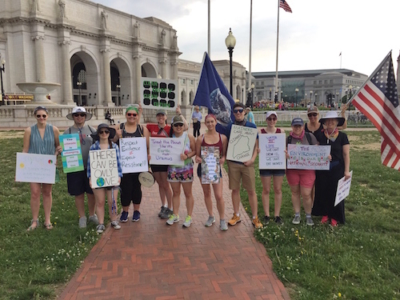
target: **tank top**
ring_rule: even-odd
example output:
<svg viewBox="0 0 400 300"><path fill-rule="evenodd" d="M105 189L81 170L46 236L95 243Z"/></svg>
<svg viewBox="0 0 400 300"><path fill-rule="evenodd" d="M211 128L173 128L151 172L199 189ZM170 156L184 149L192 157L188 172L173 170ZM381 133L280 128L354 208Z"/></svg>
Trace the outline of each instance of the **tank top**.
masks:
<svg viewBox="0 0 400 300"><path fill-rule="evenodd" d="M130 138L139 137L143 137L143 130L142 128L138 123L136 131L132 133L127 132L125 129L125 125L123 122L120 126L121 129L123 130L122 135L123 138Z"/></svg>
<svg viewBox="0 0 400 300"><path fill-rule="evenodd" d="M282 132L280 128L276 128L276 132L274 133L282 133ZM263 127L261 130L261 133L266 134L267 134L267 132Z"/></svg>
<svg viewBox="0 0 400 300"><path fill-rule="evenodd" d="M223 155L222 150L223 150L223 146L222 141L221 134L219 134L219 141L217 143L211 144L206 143L204 136L204 133L202 136L202 141L201 146L206 146L213 147L211 146L217 147L219 148L219 152L221 156Z"/></svg>
<svg viewBox="0 0 400 300"><path fill-rule="evenodd" d="M31 127L30 141L28 153L37 154L55 155L55 140L54 135L53 126L49 124L46 124L45 131L44 135L42 139L38 128L36 124L32 126Z"/></svg>

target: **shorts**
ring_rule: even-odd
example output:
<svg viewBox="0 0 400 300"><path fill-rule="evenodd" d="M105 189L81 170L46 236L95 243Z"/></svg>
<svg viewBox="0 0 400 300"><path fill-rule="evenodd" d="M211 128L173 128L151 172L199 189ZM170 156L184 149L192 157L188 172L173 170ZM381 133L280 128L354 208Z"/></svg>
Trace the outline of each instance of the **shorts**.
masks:
<svg viewBox="0 0 400 300"><path fill-rule="evenodd" d="M89 184L89 179L87 176L87 171L85 168L85 170L77 172L69 173L67 173L67 181L68 193L72 196L78 196L85 193L89 194L93 194L93 192Z"/></svg>
<svg viewBox="0 0 400 300"><path fill-rule="evenodd" d="M150 165L151 169L151 170L153 173L158 172L167 172L168 170L168 165Z"/></svg>
<svg viewBox="0 0 400 300"><path fill-rule="evenodd" d="M120 185L121 191L121 205L124 206L130 206L131 202L133 202L133 204L141 204L142 196L141 185L138 178L140 173L127 173L122 176Z"/></svg>
<svg viewBox="0 0 400 300"><path fill-rule="evenodd" d="M200 179L201 182L201 164L198 164L197 173L197 175ZM220 168L220 178L222 178L222 168Z"/></svg>
<svg viewBox="0 0 400 300"><path fill-rule="evenodd" d="M316 176L315 175L315 170L307 170L287 169L286 174L287 180L290 186L296 186L300 185L302 187L308 188L312 188L314 184Z"/></svg>
<svg viewBox="0 0 400 300"><path fill-rule="evenodd" d="M250 191L255 191L255 174L254 163L249 166L246 166L243 164L230 161L227 161L229 170L229 189L233 190L234 189L240 189L240 184L242 180L242 185L245 190Z"/></svg>
<svg viewBox="0 0 400 300"><path fill-rule="evenodd" d="M188 182L193 182L193 163L191 160L191 162L183 166L168 166L168 176L167 178L168 182L179 182L183 183Z"/></svg>
<svg viewBox="0 0 400 300"><path fill-rule="evenodd" d="M263 177L280 176L284 176L286 170L284 169L262 169L264 170L259 170L260 176Z"/></svg>

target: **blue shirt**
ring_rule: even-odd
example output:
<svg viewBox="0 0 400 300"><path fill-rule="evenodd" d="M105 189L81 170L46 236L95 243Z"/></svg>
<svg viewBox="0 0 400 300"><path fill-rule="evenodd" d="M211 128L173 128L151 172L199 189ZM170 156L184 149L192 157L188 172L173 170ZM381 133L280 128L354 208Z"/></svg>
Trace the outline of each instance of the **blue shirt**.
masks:
<svg viewBox="0 0 400 300"><path fill-rule="evenodd" d="M255 124L254 116L252 112L250 111L247 115L247 120L252 123Z"/></svg>
<svg viewBox="0 0 400 300"><path fill-rule="evenodd" d="M120 152L118 147L119 146L114 143L112 143L112 148L116 150L117 164L118 172L118 176L122 178L123 177L120 157ZM100 147L99 141L97 141L90 147L90 151L95 150L102 150ZM90 155L88 156L87 165L87 177L89 178L91 177L90 160Z"/></svg>
<svg viewBox="0 0 400 300"><path fill-rule="evenodd" d="M200 122L202 119L202 115L200 111L198 112L194 111L192 115L192 119L195 118Z"/></svg>

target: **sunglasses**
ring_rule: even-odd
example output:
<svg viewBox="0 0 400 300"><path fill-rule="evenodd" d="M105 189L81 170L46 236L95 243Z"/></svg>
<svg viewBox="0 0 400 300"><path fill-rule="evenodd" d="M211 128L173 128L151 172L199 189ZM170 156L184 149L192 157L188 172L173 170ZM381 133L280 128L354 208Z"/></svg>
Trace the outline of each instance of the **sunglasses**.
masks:
<svg viewBox="0 0 400 300"><path fill-rule="evenodd" d="M98 132L100 133L98 134L108 134L111 132L107 130L103 130Z"/></svg>
<svg viewBox="0 0 400 300"><path fill-rule="evenodd" d="M182 123L178 123L173 125L175 127L181 127L184 125Z"/></svg>
<svg viewBox="0 0 400 300"><path fill-rule="evenodd" d="M237 110L233 110L234 113L243 113L244 110L243 109L239 109Z"/></svg>
<svg viewBox="0 0 400 300"><path fill-rule="evenodd" d="M276 121L278 119L276 118L267 118L268 121Z"/></svg>
<svg viewBox="0 0 400 300"><path fill-rule="evenodd" d="M72 115L75 117L79 117L77 116L84 117L87 115L85 113L76 113Z"/></svg>
<svg viewBox="0 0 400 300"><path fill-rule="evenodd" d="M137 115L138 114L131 113L127 113L127 116L132 116L136 117Z"/></svg>
<svg viewBox="0 0 400 300"><path fill-rule="evenodd" d="M42 115L38 114L37 116L36 114L36 118L40 119L41 118L46 119L47 117L47 115L46 114Z"/></svg>
<svg viewBox="0 0 400 300"><path fill-rule="evenodd" d="M311 113L313 114L308 114L308 117L315 117L319 114L315 113Z"/></svg>

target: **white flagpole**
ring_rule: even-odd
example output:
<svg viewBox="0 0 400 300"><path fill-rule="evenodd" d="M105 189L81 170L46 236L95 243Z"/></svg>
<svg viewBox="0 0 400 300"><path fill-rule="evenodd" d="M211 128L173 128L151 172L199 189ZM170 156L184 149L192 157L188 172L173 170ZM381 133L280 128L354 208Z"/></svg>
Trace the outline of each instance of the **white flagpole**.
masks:
<svg viewBox="0 0 400 300"><path fill-rule="evenodd" d="M254 1L250 0L250 31L249 48L249 66L248 83L248 87L250 90L252 82L251 68L251 64L252 50L252 2ZM246 97L248 95L247 91L246 93Z"/></svg>
<svg viewBox="0 0 400 300"><path fill-rule="evenodd" d="M277 17L277 36L276 53L276 70L275 87L275 92L278 97L279 97L278 84L278 62L279 44L279 8L280 0L277 0L278 5L277 10L278 8Z"/></svg>
<svg viewBox="0 0 400 300"><path fill-rule="evenodd" d="M211 51L210 49L211 45L210 38L211 32L210 15L210 1L212 0L208 0L208 55L210 58L211 60Z"/></svg>
<svg viewBox="0 0 400 300"><path fill-rule="evenodd" d="M341 51L340 60L340 70L342 67L342 57L343 55Z"/></svg>

